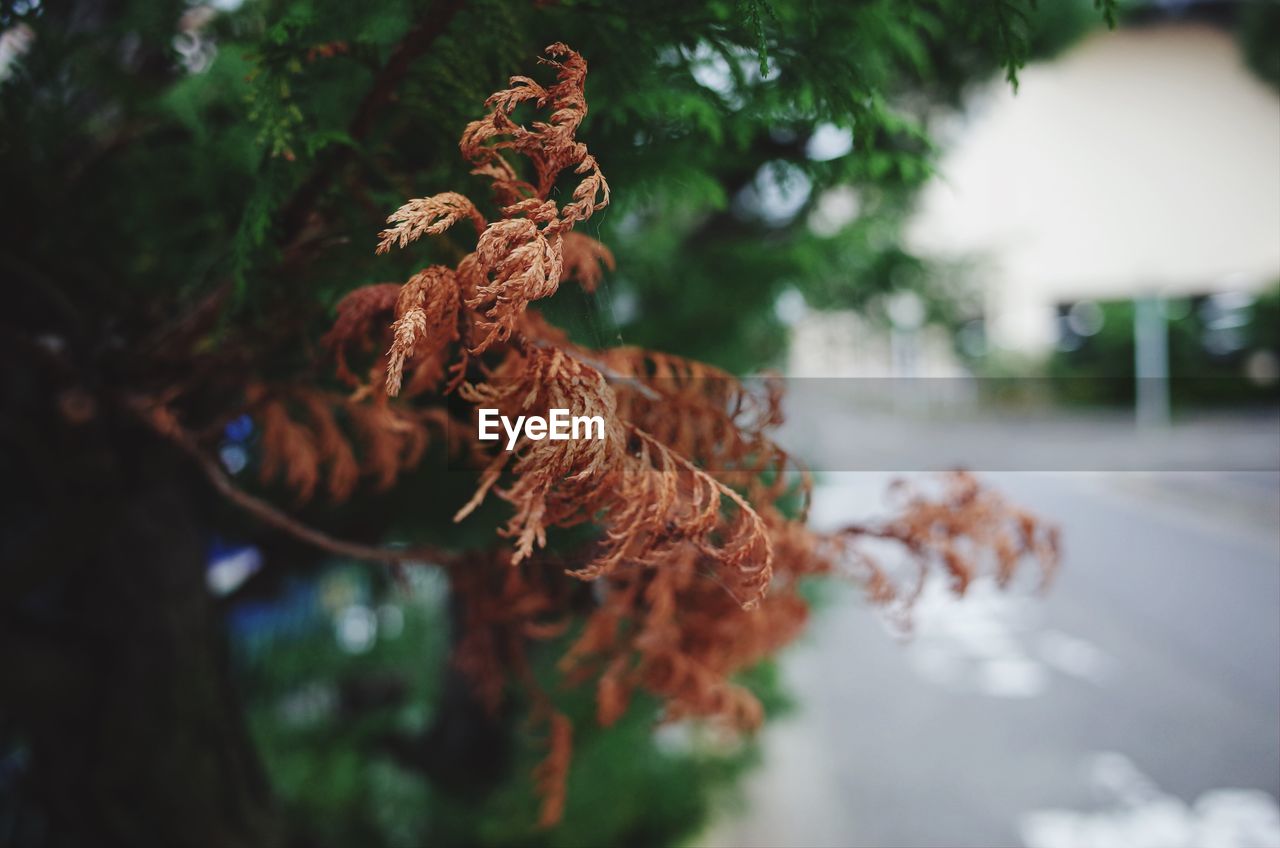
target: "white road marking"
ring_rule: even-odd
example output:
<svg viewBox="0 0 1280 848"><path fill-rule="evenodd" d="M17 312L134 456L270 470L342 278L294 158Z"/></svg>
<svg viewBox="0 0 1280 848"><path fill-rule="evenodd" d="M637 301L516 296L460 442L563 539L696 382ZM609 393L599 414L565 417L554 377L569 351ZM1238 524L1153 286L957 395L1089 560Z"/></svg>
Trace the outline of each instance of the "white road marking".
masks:
<svg viewBox="0 0 1280 848"><path fill-rule="evenodd" d="M1113 662L1106 653L1089 641L1056 630L1036 631L1039 599L1011 590L1001 590L991 578L974 579L963 598L957 598L948 588L945 578L930 578L912 614L913 627L906 648L911 666L925 680L958 691L973 691L997 698L1030 698L1044 694L1056 672L1097 684L1105 678Z"/></svg>
<svg viewBox="0 0 1280 848"><path fill-rule="evenodd" d="M1280 844L1280 804L1265 791L1229 788L1206 791L1190 804L1163 791L1124 754L1109 752L1094 755L1089 763L1090 783L1111 801L1108 807L1091 811L1056 809L1038 810L1025 814L1019 822L1019 831L1026 848L1278 848Z"/></svg>

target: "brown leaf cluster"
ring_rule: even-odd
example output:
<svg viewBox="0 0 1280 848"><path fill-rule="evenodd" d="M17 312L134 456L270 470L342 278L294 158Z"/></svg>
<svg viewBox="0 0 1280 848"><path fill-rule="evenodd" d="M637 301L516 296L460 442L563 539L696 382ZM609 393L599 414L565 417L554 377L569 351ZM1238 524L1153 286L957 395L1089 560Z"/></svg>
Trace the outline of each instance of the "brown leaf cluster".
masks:
<svg viewBox="0 0 1280 848"><path fill-rule="evenodd" d="M449 423L445 397L512 417L563 409L604 418L603 440L530 440L486 453L474 496L456 515L463 522L491 495L510 505L498 535L506 542L445 564L461 615L453 659L491 711L519 693L546 734L548 755L533 777L543 800L541 821L552 825L561 815L574 728L530 673L530 653L542 643L563 649L558 664L566 685L592 685L602 725L619 720L639 690L659 697L667 720L708 717L745 731L760 725L763 708L734 677L797 637L809 613L799 585L812 575L843 574L863 583L871 600L905 612L929 573L944 573L959 594L976 574L990 571L1006 583L1021 563L1037 560L1046 576L1056 560L1057 533L993 495L963 472L946 477L939 491L901 487L899 514L888 520L821 536L804 525L809 479L769 437L782 418L781 384L767 378L746 383L705 364L638 348L592 350L578 346L529 307L571 277L591 292L615 262L607 248L572 228L610 201L600 166L575 135L586 113L584 59L560 43L546 49L554 83L519 76L486 101L487 114L467 126L459 146L476 173L489 179L500 216L490 222L470 199L450 191L410 201L390 216L377 252L443 234L466 218L476 229L475 248L452 267L432 264L403 283L360 287L343 298L325 344L350 395L259 388L251 399L262 423L263 475L281 479L304 500L323 483L335 500L347 497L363 477L384 488L417 463L432 436L475 432L475 421ZM590 527L589 543L556 546L548 533ZM577 181L563 206L551 194L566 173ZM546 117L517 124L517 110ZM462 443L445 445L455 453L477 449ZM572 621L582 625L565 644Z"/></svg>
<svg viewBox="0 0 1280 848"><path fill-rule="evenodd" d="M555 293L566 271L591 291L601 278L600 265L613 266L612 254L595 240L571 230L609 202L609 188L595 159L574 134L588 111L583 88L587 70L585 59L562 44L552 44L541 61L556 69L556 82L545 87L529 77L512 77L509 87L486 100L487 116L468 125L460 141L461 152L473 164L473 173L488 178L502 218L489 223L469 198L452 191L409 201L389 217L377 249L379 253L407 245L425 235L441 235L464 217L472 221L478 235L476 247L456 269L463 282L460 302L454 309L455 317L468 325L467 348L474 355L508 339L529 303ZM424 331L420 323L402 325L394 352L402 361ZM578 179L569 202L562 206L548 198L562 173L570 169ZM510 114L522 104L550 112L547 118L525 126L513 120ZM398 369L387 370L389 395L399 391ZM528 172L523 178L511 156L522 156ZM464 303L468 314L458 315Z"/></svg>
<svg viewBox="0 0 1280 848"><path fill-rule="evenodd" d="M401 475L417 466L434 439L453 452L467 450L458 422L451 422L447 412L441 407L412 407L388 404L384 399L371 403L337 393L291 385L253 384L247 392L248 410L254 413L260 427L260 477L263 484L278 480L293 492L299 504L311 501L321 483L333 504L345 502L363 479L375 490L384 491L394 486Z"/></svg>

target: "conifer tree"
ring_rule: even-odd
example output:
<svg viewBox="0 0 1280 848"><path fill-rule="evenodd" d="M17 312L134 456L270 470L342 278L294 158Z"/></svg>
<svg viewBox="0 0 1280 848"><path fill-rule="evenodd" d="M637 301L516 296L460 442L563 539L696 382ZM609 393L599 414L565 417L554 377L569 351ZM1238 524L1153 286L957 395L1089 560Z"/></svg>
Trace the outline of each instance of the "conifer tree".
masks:
<svg viewBox="0 0 1280 848"><path fill-rule="evenodd" d="M438 788L457 809L507 817L504 828L441 813L407 840L496 844L666 841L701 811L660 821L634 809L604 823L571 815L581 739L648 741L650 723L699 717L747 733L765 718L761 700L742 678L800 631L808 611L802 580L831 572L855 579L874 603L908 605L923 574L938 570L958 592L984 567L1006 582L1024 561L1049 573L1057 555L1054 531L958 473L934 489L903 492L898 516L820 536L804 526L807 477L769 438L782 413L776 386L752 392L732 375L771 363L784 345L772 302L788 286L819 303L860 304L892 284L932 292L921 262L897 246L896 226L932 163L928 118L972 81L999 71L1016 86L1018 67L1087 27L1091 9L1041 18L1022 0L685 3L268 0L208 6L136 0L6 1L0 10L0 184L8 217L0 257L4 282L3 470L13 496L0 544L5 688L0 742L26 758L10 826L19 842L258 845L327 838L289 814L239 702L253 682L228 660L224 630L230 603L210 599L203 580L209 539L236 538L257 544L267 565L242 593L278 596L283 578L342 557L390 584L424 568L447 576L449 645L431 720L357 749ZM481 405L517 414L565 406L606 420L604 440L484 452L467 435ZM835 232L806 225L823 192L838 185L857 189L862 213ZM253 433L251 465L238 473L217 458L229 424L248 420ZM867 539L898 544L915 569L904 582L868 554ZM375 822L346 820L329 839L388 841ZM564 691L586 692L588 717L566 705ZM505 785L532 787L510 804Z"/></svg>

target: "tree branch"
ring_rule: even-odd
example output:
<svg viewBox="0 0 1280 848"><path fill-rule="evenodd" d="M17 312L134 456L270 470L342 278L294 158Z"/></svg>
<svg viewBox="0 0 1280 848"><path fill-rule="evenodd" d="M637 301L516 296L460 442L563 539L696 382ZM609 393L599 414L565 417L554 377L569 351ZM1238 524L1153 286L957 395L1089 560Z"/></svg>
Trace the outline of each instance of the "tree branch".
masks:
<svg viewBox="0 0 1280 848"><path fill-rule="evenodd" d="M142 423L193 459L215 490L235 506L264 523L322 551L361 560L397 564L409 561L424 561L446 565L458 558L458 554L433 546L395 548L366 545L337 538L297 520L270 503L238 488L214 458L204 452L191 434L185 430L168 409L136 396L127 401L129 409Z"/></svg>
<svg viewBox="0 0 1280 848"><path fill-rule="evenodd" d="M360 139L367 134L378 114L386 105L407 74L412 63L445 31L452 19L464 5L463 0L446 0L437 11L422 20L403 37L376 78L370 90L360 105L350 125L349 132L353 138Z"/></svg>
<svg viewBox="0 0 1280 848"><path fill-rule="evenodd" d="M549 350L560 350L570 357L594 369L609 382L627 386L646 399L653 401L661 401L664 396L636 377L618 374L602 361L577 348L567 351L546 340L519 335L518 339L533 346Z"/></svg>
<svg viewBox="0 0 1280 848"><path fill-rule="evenodd" d="M433 13L425 17L409 30L393 50L387 62L378 73L348 126L348 135L355 141L360 142L367 136L380 112L384 109L407 74L414 60L424 53L445 30L464 4L463 0L446 0ZM281 242L288 245L306 225L307 216L316 200L351 155L351 148L343 146L335 151L330 162L320 162L310 176L294 193L281 211L282 231Z"/></svg>

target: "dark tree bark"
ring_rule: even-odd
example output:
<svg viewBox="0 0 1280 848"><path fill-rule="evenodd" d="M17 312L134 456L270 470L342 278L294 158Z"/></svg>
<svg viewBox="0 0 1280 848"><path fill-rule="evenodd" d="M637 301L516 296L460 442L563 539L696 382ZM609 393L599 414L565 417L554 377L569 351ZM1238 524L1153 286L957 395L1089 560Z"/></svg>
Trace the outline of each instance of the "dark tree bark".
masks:
<svg viewBox="0 0 1280 848"><path fill-rule="evenodd" d="M223 627L204 582L205 544L198 521L197 489L183 458L133 423L82 393L37 385L45 376L10 367L0 372L5 406L0 426L5 455L0 465L11 500L0 535L0 712L0 743L20 752L23 765L10 787L18 799L11 814L11 837L17 844L68 845L261 846L279 841L271 797L231 683Z"/></svg>

